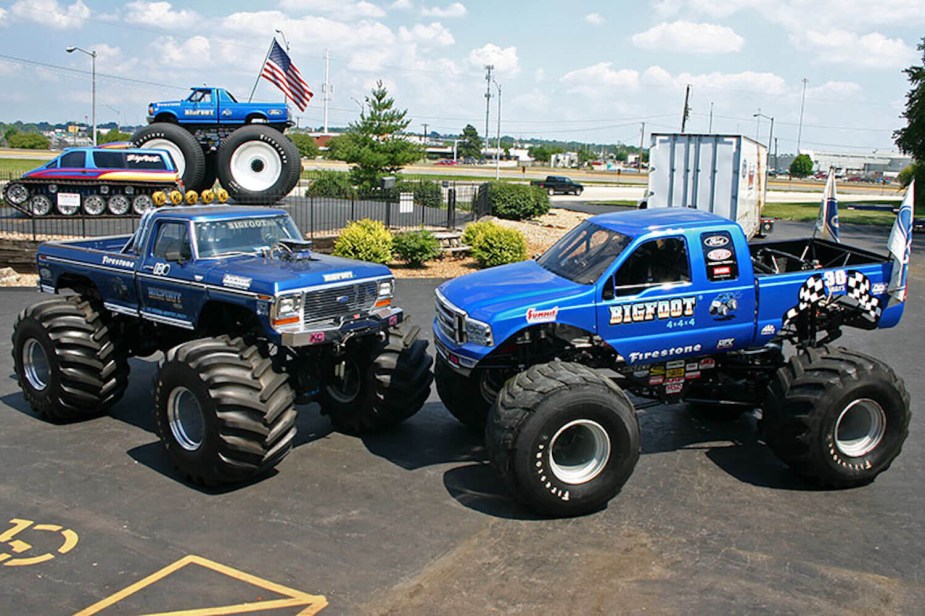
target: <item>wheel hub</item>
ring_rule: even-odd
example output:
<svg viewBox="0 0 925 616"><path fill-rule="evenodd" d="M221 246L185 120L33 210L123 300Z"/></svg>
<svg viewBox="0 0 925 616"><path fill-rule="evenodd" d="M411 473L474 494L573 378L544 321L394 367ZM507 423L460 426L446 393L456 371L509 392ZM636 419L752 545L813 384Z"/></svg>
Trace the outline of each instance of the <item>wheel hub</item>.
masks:
<svg viewBox="0 0 925 616"><path fill-rule="evenodd" d="M886 425L886 418L884 410L876 401L869 399L858 399L853 401L840 413L835 425L835 446L842 454L852 457L858 457L866 455L873 451L880 443L884 437Z"/></svg>
<svg viewBox="0 0 925 616"><path fill-rule="evenodd" d="M349 403L355 400L360 393L361 385L361 376L358 367L354 361L346 360L336 364L331 382L327 387L328 393L332 399L339 403Z"/></svg>
<svg viewBox="0 0 925 616"><path fill-rule="evenodd" d="M274 186L281 176L283 169L282 161L279 154L274 147L266 143L257 141L251 141L243 144L233 151L230 162L230 169L233 179L246 190L254 192L264 191Z"/></svg>
<svg viewBox="0 0 925 616"><path fill-rule="evenodd" d="M29 385L35 390L40 391L46 389L50 380L51 371L47 355L44 348L36 339L30 338L25 342L22 352L22 361L24 376Z"/></svg>
<svg viewBox="0 0 925 616"><path fill-rule="evenodd" d="M175 387L169 394L167 404L167 411L169 426L172 434L177 443L184 449L188 451L195 451L202 445L205 431L205 418L197 397L188 389L184 387Z"/></svg>
<svg viewBox="0 0 925 616"><path fill-rule="evenodd" d="M552 473L562 482L574 485L587 483L597 477L604 469L609 461L611 446L609 437L605 429L597 422L587 419L579 419L570 422L560 428L550 441L549 465Z"/></svg>

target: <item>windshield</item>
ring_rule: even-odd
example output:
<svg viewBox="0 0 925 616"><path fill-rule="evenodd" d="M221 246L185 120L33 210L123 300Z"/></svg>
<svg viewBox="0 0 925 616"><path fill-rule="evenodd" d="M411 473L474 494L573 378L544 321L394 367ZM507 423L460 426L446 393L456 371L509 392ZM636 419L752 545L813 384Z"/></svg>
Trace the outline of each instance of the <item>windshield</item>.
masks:
<svg viewBox="0 0 925 616"><path fill-rule="evenodd" d="M205 258L244 254L257 253L270 248L282 239L302 239L301 233L288 215L270 217L198 222L195 226L199 257Z"/></svg>
<svg viewBox="0 0 925 616"><path fill-rule="evenodd" d="M544 253L537 261L539 265L556 274L579 284L593 284L631 241L630 237L585 221L564 236Z"/></svg>

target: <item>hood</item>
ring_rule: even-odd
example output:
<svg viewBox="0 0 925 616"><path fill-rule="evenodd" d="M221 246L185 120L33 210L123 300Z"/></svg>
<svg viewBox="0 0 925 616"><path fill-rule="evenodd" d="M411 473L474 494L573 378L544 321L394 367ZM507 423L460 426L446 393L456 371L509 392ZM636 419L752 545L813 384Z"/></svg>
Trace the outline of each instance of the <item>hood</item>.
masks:
<svg viewBox="0 0 925 616"><path fill-rule="evenodd" d="M577 284L550 272L531 260L483 270L446 282L438 289L452 304L464 310L473 318L488 322L501 318L520 317L530 308L541 309L568 303L570 298L593 292L593 286Z"/></svg>
<svg viewBox="0 0 925 616"><path fill-rule="evenodd" d="M332 256L314 253L311 260L292 261L255 255L239 256L216 259L213 266L207 272L205 282L211 285L235 289L252 291L271 295L291 290L341 283L346 284L351 281L365 279L391 276L390 270L386 266Z"/></svg>

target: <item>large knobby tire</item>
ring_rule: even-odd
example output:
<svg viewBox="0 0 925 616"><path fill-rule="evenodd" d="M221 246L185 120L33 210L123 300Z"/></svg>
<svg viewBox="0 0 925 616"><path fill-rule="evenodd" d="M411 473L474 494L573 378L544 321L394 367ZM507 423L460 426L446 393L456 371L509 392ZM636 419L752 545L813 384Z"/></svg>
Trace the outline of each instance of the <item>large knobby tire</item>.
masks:
<svg viewBox="0 0 925 616"><path fill-rule="evenodd" d="M486 428L486 446L491 462L512 494L531 509L542 514L557 516L580 515L601 509L616 495L632 473L640 454L640 431L633 405L622 390L609 380L583 365L556 361L551 363L536 365L508 380L490 411Z"/></svg>
<svg viewBox="0 0 925 616"><path fill-rule="evenodd" d="M191 341L170 349L160 364L154 395L156 428L169 456L181 473L193 482L207 486L246 480L271 469L290 452L296 432L296 412L293 405L295 397L286 375L273 370L272 360L241 339L222 336Z"/></svg>
<svg viewBox="0 0 925 616"><path fill-rule="evenodd" d="M851 487L868 484L889 467L900 452L907 435L910 418L909 397L901 379L887 365L876 359L844 348L824 347L793 356L787 364L779 369L770 385L762 416L761 427L764 440L776 455L794 471L826 487Z"/></svg>
<svg viewBox="0 0 925 616"><path fill-rule="evenodd" d="M283 134L265 125L249 125L235 130L220 146L217 156L217 169L219 182L236 202L246 204L261 204L274 203L287 196L297 183L301 173L301 160L298 148Z"/></svg>
<svg viewBox="0 0 925 616"><path fill-rule="evenodd" d="M419 339L419 327L402 325L389 330L385 340L376 339L374 344L358 344L335 366L323 386L320 404L322 413L328 415L335 429L352 434L374 433L388 429L411 417L421 408L429 396L433 375L430 370L432 358L426 351L429 342Z"/></svg>
<svg viewBox="0 0 925 616"><path fill-rule="evenodd" d="M217 152L210 151L205 153L205 162L203 178L201 182L201 187L198 192L201 192L205 190L213 189L218 176L217 167Z"/></svg>
<svg viewBox="0 0 925 616"><path fill-rule="evenodd" d="M21 311L14 326L12 339L14 370L27 402L38 412L51 421L66 421L98 416L106 413L123 395L127 386L129 367L124 346L118 341L100 312L81 296L55 296L30 306Z"/></svg>
<svg viewBox="0 0 925 616"><path fill-rule="evenodd" d="M503 382L494 382L493 374L485 370L476 370L469 376L460 375L439 354L436 359L434 374L437 392L444 405L453 416L464 425L480 431L484 430L489 409L494 402Z"/></svg>
<svg viewBox="0 0 925 616"><path fill-rule="evenodd" d="M168 122L157 122L140 129L132 136L132 142L135 147L140 147L165 150L169 152L180 175L185 189L198 191L202 189L203 180L206 170L206 160L202 147L191 133L178 125Z"/></svg>

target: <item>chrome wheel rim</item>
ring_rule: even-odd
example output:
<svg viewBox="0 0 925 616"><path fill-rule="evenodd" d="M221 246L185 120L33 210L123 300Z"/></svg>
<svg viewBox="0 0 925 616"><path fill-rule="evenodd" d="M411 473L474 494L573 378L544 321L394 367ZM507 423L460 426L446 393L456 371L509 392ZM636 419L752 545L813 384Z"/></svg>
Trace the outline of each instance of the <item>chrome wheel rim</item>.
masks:
<svg viewBox="0 0 925 616"><path fill-rule="evenodd" d="M886 415L880 404L870 399L858 399L853 401L841 411L836 422L835 431L835 447L844 455L851 457L860 457L871 453L882 442L886 429Z"/></svg>
<svg viewBox="0 0 925 616"><path fill-rule="evenodd" d="M63 204L59 201L56 206L59 213L64 215L69 216L76 214L80 207L79 205L69 204Z"/></svg>
<svg viewBox="0 0 925 616"><path fill-rule="evenodd" d="M233 178L243 189L254 192L266 190L275 185L282 173L282 161L276 149L264 142L252 141L244 144L237 148L232 155L230 163L230 169Z"/></svg>
<svg viewBox="0 0 925 616"><path fill-rule="evenodd" d="M195 451L202 445L205 431L205 418L197 397L187 388L180 386L173 388L168 397L167 406L168 420L171 432L176 442L184 449L188 451Z"/></svg>
<svg viewBox="0 0 925 616"><path fill-rule="evenodd" d="M22 362L24 374L26 380L32 389L39 391L46 389L50 380L51 371L48 357L43 346L35 338L30 338L25 342L22 352Z"/></svg>
<svg viewBox="0 0 925 616"><path fill-rule="evenodd" d="M181 149L173 142L166 139L156 138L145 142L139 146L148 149L156 149L165 150L169 153L180 176L184 175L185 169L185 157Z"/></svg>
<svg viewBox="0 0 925 616"><path fill-rule="evenodd" d="M98 215L105 211L106 206L104 198L99 195L90 195L85 198L83 206L86 213L90 215Z"/></svg>
<svg viewBox="0 0 925 616"><path fill-rule="evenodd" d="M551 472L561 482L573 485L584 484L596 478L606 467L609 460L611 449L610 439L605 429L597 422L587 419L579 419L570 422L560 428L550 441L549 464Z"/></svg>
<svg viewBox="0 0 925 616"><path fill-rule="evenodd" d="M344 404L352 402L357 398L360 392L362 380L360 372L358 367L354 361L342 361L335 366L333 381L326 387L329 395L334 401Z"/></svg>
<svg viewBox="0 0 925 616"><path fill-rule="evenodd" d="M23 184L15 183L10 185L6 190L6 199L13 205L20 205L26 202L29 196L28 189Z"/></svg>
<svg viewBox="0 0 925 616"><path fill-rule="evenodd" d="M153 208L153 201L151 197L143 194L143 195L136 195L132 201L132 208L133 212L140 215Z"/></svg>
<svg viewBox="0 0 925 616"><path fill-rule="evenodd" d="M110 213L117 215L121 215L127 213L131 206L131 202L127 196L119 194L120 195L114 195L109 198L107 206Z"/></svg>
<svg viewBox="0 0 925 616"><path fill-rule="evenodd" d="M29 201L29 208L33 215L38 216L46 216L51 210L53 205L51 199L45 195L34 195Z"/></svg>

